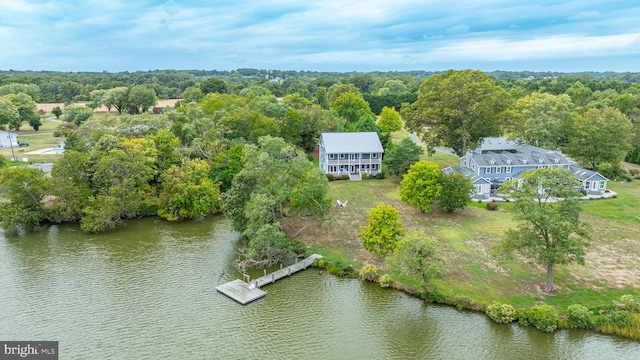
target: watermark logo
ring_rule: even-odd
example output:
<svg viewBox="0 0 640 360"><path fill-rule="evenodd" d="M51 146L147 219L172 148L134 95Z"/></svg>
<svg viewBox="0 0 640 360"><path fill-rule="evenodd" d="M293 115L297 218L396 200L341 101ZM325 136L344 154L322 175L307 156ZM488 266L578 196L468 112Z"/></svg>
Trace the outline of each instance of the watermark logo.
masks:
<svg viewBox="0 0 640 360"><path fill-rule="evenodd" d="M43 360L58 360L58 341L0 341L0 360L20 359Z"/></svg>

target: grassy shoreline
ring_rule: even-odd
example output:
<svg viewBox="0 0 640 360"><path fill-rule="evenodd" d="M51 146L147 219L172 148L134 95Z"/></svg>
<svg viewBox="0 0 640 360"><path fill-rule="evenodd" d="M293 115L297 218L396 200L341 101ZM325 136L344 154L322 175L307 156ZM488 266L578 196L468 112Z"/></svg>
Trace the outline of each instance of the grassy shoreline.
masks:
<svg viewBox="0 0 640 360"><path fill-rule="evenodd" d="M338 261L332 272L352 269L355 274L365 264L372 264L384 271L384 261L363 249L357 235L360 231L359 226L365 225L369 209L381 202L393 205L400 213L400 219L407 231L421 230L439 240L446 265L444 278L433 281L429 293L422 295L429 300L482 312L494 301L512 305L517 311L544 304L552 305L562 318L566 317L568 306L579 303L597 314L600 309L610 307L624 295L634 295L636 301L640 299L640 249L639 245L640 221L636 217L637 205L640 201L640 182L616 183L610 181L610 188L619 194L616 199L585 201L583 217L593 228L585 266L576 265L556 266L555 281L559 289L558 293L548 294L543 291L545 280L545 269L530 260L518 257L510 259L496 256L491 248L500 241L505 231L516 224L511 220L510 203L501 203L497 211L487 211L484 204L473 204L465 209L450 214L433 207L431 213L423 213L401 202L398 193L399 179L369 180L357 182L343 181L330 182L329 194L333 200L349 201L347 208L333 206L322 226L310 225L296 237L313 251L325 255L329 263ZM284 227L290 235L305 226L307 220L298 218L287 218ZM438 153L437 162L443 166L456 160ZM618 331L618 335L640 339L640 327L630 335ZM415 290L397 284L400 290L415 294ZM616 333L616 329L601 328L601 332ZM560 321L559 326L570 327L566 322Z"/></svg>

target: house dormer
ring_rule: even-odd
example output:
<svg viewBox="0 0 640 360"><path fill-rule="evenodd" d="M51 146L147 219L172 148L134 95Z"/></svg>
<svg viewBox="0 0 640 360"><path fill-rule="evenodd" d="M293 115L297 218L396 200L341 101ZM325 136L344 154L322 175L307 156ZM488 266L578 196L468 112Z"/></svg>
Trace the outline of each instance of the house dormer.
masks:
<svg viewBox="0 0 640 360"><path fill-rule="evenodd" d="M523 164L527 164L528 163L528 159L527 158L523 158L522 161Z"/></svg>
<svg viewBox="0 0 640 360"><path fill-rule="evenodd" d="M496 162L497 161L493 158L491 158L489 162L490 162L491 165L494 165Z"/></svg>
<svg viewBox="0 0 640 360"><path fill-rule="evenodd" d="M512 162L512 161L509 157L506 161L506 163L510 165Z"/></svg>
<svg viewBox="0 0 640 360"><path fill-rule="evenodd" d="M538 163L542 164L543 162L544 164L544 160L541 156L538 160Z"/></svg>
<svg viewBox="0 0 640 360"><path fill-rule="evenodd" d="M559 158L557 157L555 157L553 161L553 162L557 164L558 162L559 164Z"/></svg>

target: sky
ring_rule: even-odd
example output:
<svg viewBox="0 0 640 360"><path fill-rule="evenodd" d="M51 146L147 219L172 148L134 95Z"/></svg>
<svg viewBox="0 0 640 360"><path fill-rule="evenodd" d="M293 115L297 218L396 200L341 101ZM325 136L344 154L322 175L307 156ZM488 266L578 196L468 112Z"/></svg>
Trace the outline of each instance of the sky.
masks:
<svg viewBox="0 0 640 360"><path fill-rule="evenodd" d="M107 71L143 71L160 69L193 70L232 70L240 68L348 72L472 69L482 70L583 72L590 71L640 72L640 0L523 1L519 0L354 0L350 1L328 0L212 0L190 1L122 0L0 0L0 70Z"/></svg>

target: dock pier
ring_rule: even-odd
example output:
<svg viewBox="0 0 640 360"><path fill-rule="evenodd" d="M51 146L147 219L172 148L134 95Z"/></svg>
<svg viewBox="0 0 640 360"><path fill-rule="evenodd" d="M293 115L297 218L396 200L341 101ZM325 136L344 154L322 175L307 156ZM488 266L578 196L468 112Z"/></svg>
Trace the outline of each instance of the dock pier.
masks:
<svg viewBox="0 0 640 360"><path fill-rule="evenodd" d="M229 282L216 287L217 291L244 305L260 298L264 297L267 293L260 289L262 286L273 283L278 280L282 279L307 268L317 259L322 258L322 255L314 254L296 263L248 282L238 279Z"/></svg>

